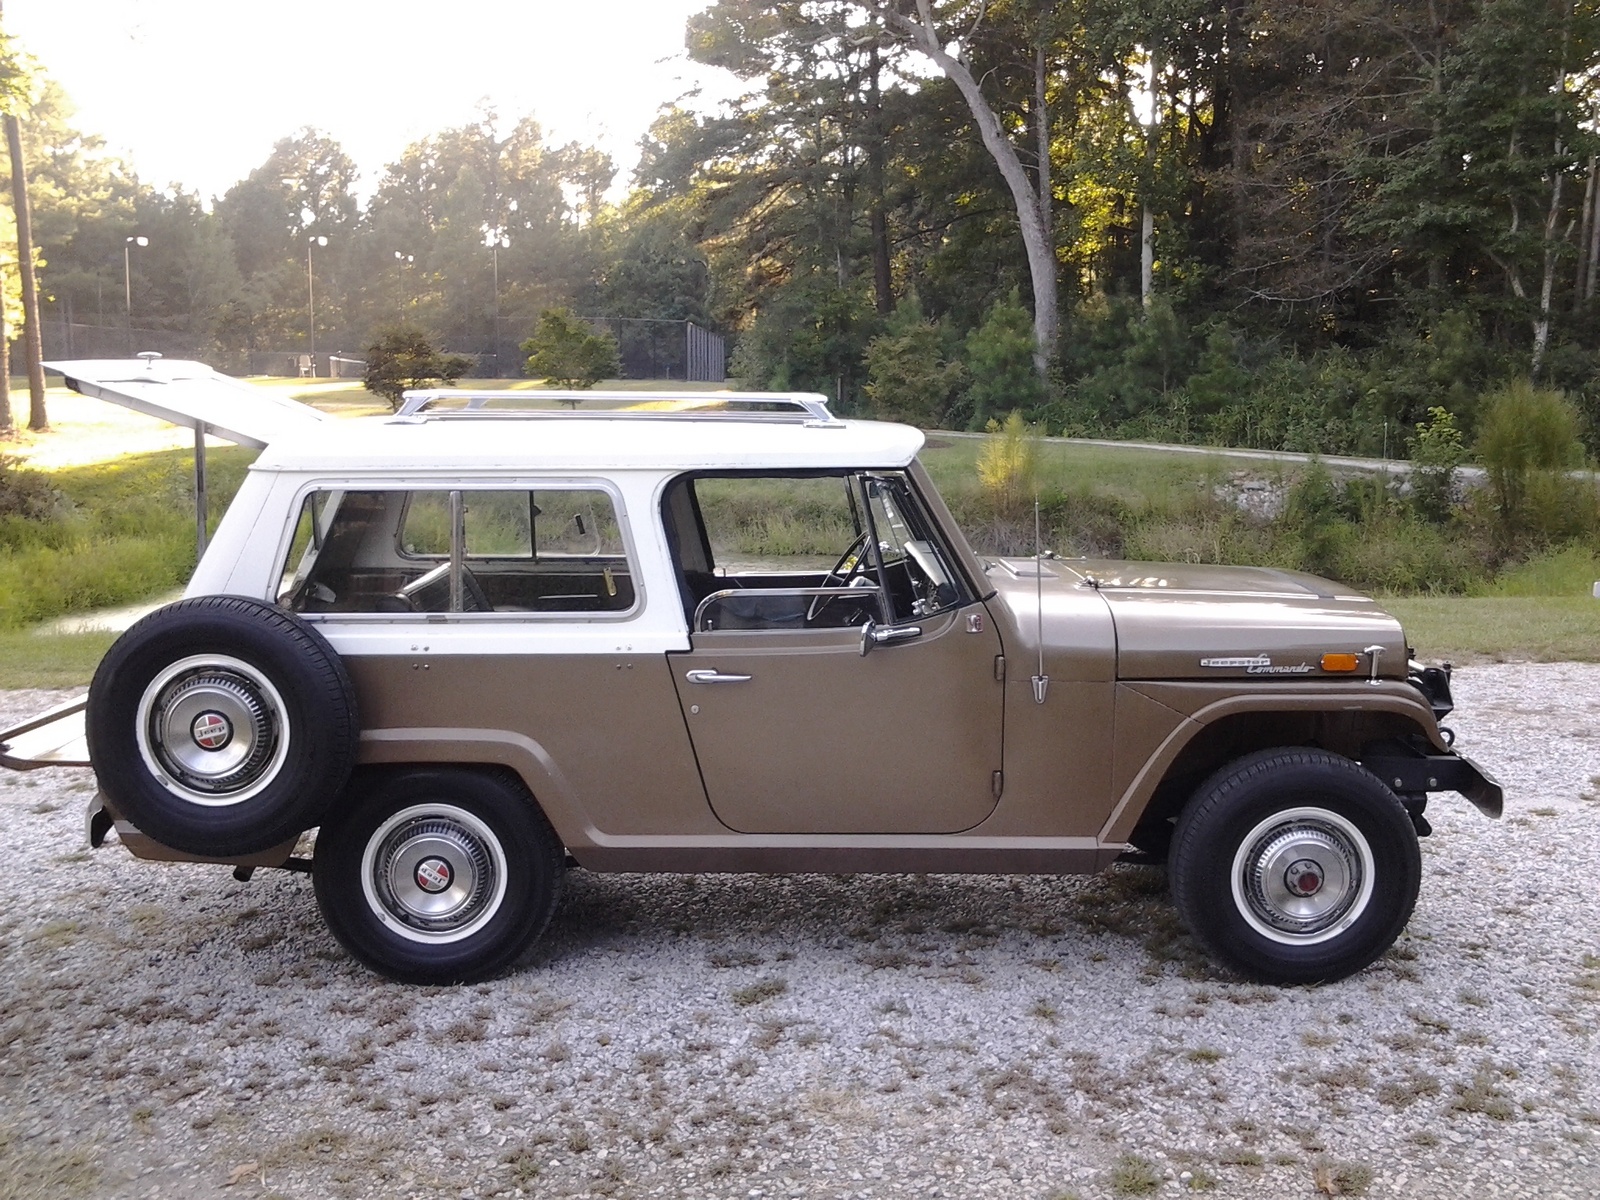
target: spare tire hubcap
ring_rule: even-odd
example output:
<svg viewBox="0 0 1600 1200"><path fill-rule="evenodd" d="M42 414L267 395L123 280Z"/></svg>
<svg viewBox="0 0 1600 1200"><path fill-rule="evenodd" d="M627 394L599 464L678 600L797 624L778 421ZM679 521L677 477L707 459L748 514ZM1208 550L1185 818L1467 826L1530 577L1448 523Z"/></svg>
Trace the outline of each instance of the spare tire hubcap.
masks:
<svg viewBox="0 0 1600 1200"><path fill-rule="evenodd" d="M168 790L191 802L214 807L239 803L260 791L276 776L286 757L289 737L284 703L277 689L257 669L239 659L217 654L185 658L160 672L145 689L139 703L136 728L139 750L147 765Z"/></svg>

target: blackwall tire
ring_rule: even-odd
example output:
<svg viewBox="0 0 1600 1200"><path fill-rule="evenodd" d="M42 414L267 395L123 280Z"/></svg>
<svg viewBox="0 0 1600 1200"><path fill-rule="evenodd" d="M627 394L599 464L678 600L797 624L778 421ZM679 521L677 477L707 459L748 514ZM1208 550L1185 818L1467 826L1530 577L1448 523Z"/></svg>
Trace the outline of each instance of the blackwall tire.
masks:
<svg viewBox="0 0 1600 1200"><path fill-rule="evenodd" d="M275 606L247 597L207 596L182 600L151 613L122 635L103 659L90 686L85 731L98 782L116 812L149 837L176 850L205 857L229 857L254 853L282 843L316 824L347 783L356 757L359 727L353 685L337 653L309 623Z"/></svg>
<svg viewBox="0 0 1600 1200"><path fill-rule="evenodd" d="M501 771L446 767L421 767L359 775L350 795L351 803L319 830L311 874L318 903L328 927L351 954L374 971L403 983L442 985L475 981L499 973L521 957L546 928L559 898L565 863L564 847L519 779Z"/></svg>
<svg viewBox="0 0 1600 1200"><path fill-rule="evenodd" d="M1171 890L1181 918L1217 955L1253 978L1280 985L1334 981L1359 971L1387 951L1409 920L1420 887L1421 863L1415 828L1396 796L1375 776L1347 758L1316 749L1288 748L1254 753L1221 769L1202 786L1178 818L1169 860Z"/></svg>

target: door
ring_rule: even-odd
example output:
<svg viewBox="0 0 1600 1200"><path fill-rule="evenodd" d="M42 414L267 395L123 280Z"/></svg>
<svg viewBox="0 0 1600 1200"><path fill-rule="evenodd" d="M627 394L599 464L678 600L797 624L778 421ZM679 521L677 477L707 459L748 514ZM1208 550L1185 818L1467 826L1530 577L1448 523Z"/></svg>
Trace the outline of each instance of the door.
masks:
<svg viewBox="0 0 1600 1200"><path fill-rule="evenodd" d="M995 661L1002 649L982 604L974 603L918 621L919 635L862 652L863 628L707 631L694 634L692 652L668 655L710 804L720 821L739 832L839 834L950 833L972 828L996 806L996 774L1001 768L1003 687Z"/></svg>

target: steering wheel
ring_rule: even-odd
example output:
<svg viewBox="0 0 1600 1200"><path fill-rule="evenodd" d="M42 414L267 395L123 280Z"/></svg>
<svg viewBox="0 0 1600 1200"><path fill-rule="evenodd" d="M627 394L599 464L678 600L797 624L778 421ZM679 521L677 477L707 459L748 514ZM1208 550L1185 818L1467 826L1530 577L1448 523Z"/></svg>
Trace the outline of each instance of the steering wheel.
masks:
<svg viewBox="0 0 1600 1200"><path fill-rule="evenodd" d="M871 532L863 530L852 542L824 577L821 586L842 589L853 586L855 580L863 575L870 565L869 556L865 553ZM813 623L831 602L839 598L837 594L813 597L805 618L807 624Z"/></svg>

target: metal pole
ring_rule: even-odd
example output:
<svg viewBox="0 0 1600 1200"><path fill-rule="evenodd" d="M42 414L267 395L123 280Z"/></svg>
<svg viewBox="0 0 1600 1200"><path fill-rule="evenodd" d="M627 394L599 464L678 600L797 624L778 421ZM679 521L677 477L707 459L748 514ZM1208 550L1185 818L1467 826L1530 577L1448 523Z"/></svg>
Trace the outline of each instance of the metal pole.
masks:
<svg viewBox="0 0 1600 1200"><path fill-rule="evenodd" d="M205 439L207 426L202 422L197 422L195 426L194 461L196 509L197 565L204 554L207 544L207 500L206 477L206 452Z"/></svg>
<svg viewBox="0 0 1600 1200"><path fill-rule="evenodd" d="M131 294L130 243L125 240L124 251L125 278L126 338L126 353L131 357L133 353L133 337L131 321Z"/></svg>
<svg viewBox="0 0 1600 1200"><path fill-rule="evenodd" d="M313 364L312 371L315 375L315 325L314 290L312 260L312 249L314 242L308 240L307 257L309 346Z"/></svg>

